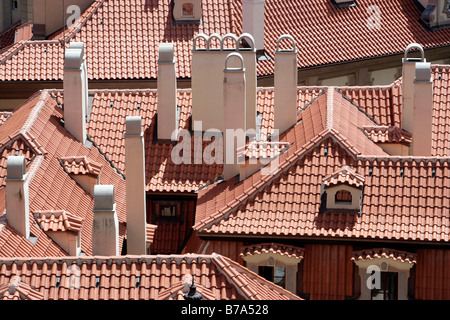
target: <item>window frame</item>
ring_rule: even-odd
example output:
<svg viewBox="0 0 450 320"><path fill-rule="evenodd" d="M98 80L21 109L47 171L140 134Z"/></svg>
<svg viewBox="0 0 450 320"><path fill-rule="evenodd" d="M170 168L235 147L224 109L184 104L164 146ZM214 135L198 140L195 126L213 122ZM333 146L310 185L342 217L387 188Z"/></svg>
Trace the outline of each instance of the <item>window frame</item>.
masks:
<svg viewBox="0 0 450 320"><path fill-rule="evenodd" d="M182 220L182 201L178 200L153 200L152 209L153 214L154 212L154 219L153 217L154 222L159 222L157 221L166 222L181 222ZM165 216L161 214L161 208L165 206L175 206L176 210L176 212L174 216Z"/></svg>
<svg viewBox="0 0 450 320"><path fill-rule="evenodd" d="M181 9L181 16L182 18L193 19L195 16L195 7L193 2L186 2L182 4ZM191 5L192 14L185 14L185 6L187 5Z"/></svg>

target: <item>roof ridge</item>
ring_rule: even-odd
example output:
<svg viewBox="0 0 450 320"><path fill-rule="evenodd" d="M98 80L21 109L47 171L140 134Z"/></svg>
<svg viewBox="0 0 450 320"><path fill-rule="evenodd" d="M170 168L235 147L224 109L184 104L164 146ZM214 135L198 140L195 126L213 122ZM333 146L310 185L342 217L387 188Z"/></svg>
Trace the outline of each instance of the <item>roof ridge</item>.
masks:
<svg viewBox="0 0 450 320"><path fill-rule="evenodd" d="M30 112L28 117L24 124L20 130L21 133L27 133L32 127L40 112L41 112L49 98L49 93L47 90L43 90L40 94L39 99Z"/></svg>
<svg viewBox="0 0 450 320"><path fill-rule="evenodd" d="M66 43L68 43L81 29L98 10L103 4L106 0L95 0L81 15L77 21L72 26L68 33L65 34L65 38L62 40Z"/></svg>
<svg viewBox="0 0 450 320"><path fill-rule="evenodd" d="M27 41L23 40L22 40L18 42L17 42L9 47L4 51L0 54L0 64L3 64L18 52L23 49Z"/></svg>
<svg viewBox="0 0 450 320"><path fill-rule="evenodd" d="M334 126L334 95L335 87L331 86L326 91L327 98L326 107L326 123L325 127L328 129L332 129Z"/></svg>

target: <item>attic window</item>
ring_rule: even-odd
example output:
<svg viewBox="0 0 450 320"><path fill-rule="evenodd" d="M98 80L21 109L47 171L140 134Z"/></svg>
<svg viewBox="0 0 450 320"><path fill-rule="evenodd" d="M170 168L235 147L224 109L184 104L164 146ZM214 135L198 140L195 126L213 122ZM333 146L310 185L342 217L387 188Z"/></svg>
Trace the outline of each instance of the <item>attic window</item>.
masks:
<svg viewBox="0 0 450 320"><path fill-rule="evenodd" d="M344 8L356 6L356 1L352 0L331 0L332 4L337 8Z"/></svg>
<svg viewBox="0 0 450 320"><path fill-rule="evenodd" d="M352 202L352 193L346 190L340 190L336 192L335 197L335 202L345 204L351 204Z"/></svg>
<svg viewBox="0 0 450 320"><path fill-rule="evenodd" d="M285 288L286 278L286 269L287 268L283 267L260 266L259 266L258 270L258 274L267 280L272 282L282 287L283 288Z"/></svg>
<svg viewBox="0 0 450 320"><path fill-rule="evenodd" d="M12 0L12 10L17 10L18 8L18 0Z"/></svg>
<svg viewBox="0 0 450 320"><path fill-rule="evenodd" d="M153 207L153 211L155 214L155 221L178 221L181 215L181 202L179 201L154 201Z"/></svg>
<svg viewBox="0 0 450 320"><path fill-rule="evenodd" d="M193 18L194 16L194 7L193 3L184 3L182 6L182 17L187 18Z"/></svg>

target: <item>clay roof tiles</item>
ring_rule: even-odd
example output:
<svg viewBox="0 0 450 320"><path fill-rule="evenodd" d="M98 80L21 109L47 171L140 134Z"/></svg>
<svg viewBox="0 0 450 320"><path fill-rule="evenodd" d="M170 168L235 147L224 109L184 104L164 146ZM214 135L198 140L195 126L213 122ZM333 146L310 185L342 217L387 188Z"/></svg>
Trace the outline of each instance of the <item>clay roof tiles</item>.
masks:
<svg viewBox="0 0 450 320"><path fill-rule="evenodd" d="M157 75L158 44L162 42L174 42L178 78L190 78L191 55L193 38L197 33L213 34L242 33L242 5L240 0L219 0L202 2L203 15L202 24L174 24L171 12L171 0L127 0L125 6L123 1L115 0L96 0L83 14L74 26L66 30L66 41L83 41L86 45L89 78L93 80L116 79L154 79ZM310 67L402 53L408 44L415 42L422 44L425 49L449 45L450 29L444 29L431 32L427 30L419 23L420 11L413 2L406 0L396 0L392 3L380 0L359 0L358 6L342 9L335 8L330 0L310 1L285 1L267 0L265 18L265 49L272 58L278 38L282 35L280 30L293 36L297 41L299 67ZM64 33L60 31L52 35L51 39L43 41L20 41L10 47L0 57L0 79L5 81L34 80L62 80L63 50L60 40ZM381 23L380 27L367 32L368 7L376 5L383 13L383 21L396 21L396 23ZM274 64L273 60L258 62L258 75L273 75ZM156 57L150 60L145 57Z"/></svg>
<svg viewBox="0 0 450 320"><path fill-rule="evenodd" d="M75 258L71 257L54 259L49 258L43 259L38 258L26 259L21 258L3 259L0 263L0 289L9 284L13 278L41 293L43 300L148 300L171 299L183 299L184 294L188 292L193 273L196 286L205 299L226 300L299 300L297 296L284 289L275 285L226 257L218 255L188 255L100 257L85 257Z"/></svg>
<svg viewBox="0 0 450 320"><path fill-rule="evenodd" d="M412 253L384 248L379 248L375 249L368 249L360 251L353 252L352 260L354 261L375 260L373 259L386 258L396 260L402 262L413 263L417 263L417 254Z"/></svg>
<svg viewBox="0 0 450 320"><path fill-rule="evenodd" d="M101 171L102 165L93 161L85 156L80 157L64 157L60 159L61 162L66 171L71 174L78 174L83 175L87 174L97 176L99 175Z"/></svg>
<svg viewBox="0 0 450 320"><path fill-rule="evenodd" d="M67 231L78 232L81 230L83 219L77 216L71 214L62 210L55 211L51 210L46 211L39 211L34 213L34 215L41 228L44 232L53 231L53 232L62 231L62 232Z"/></svg>
<svg viewBox="0 0 450 320"><path fill-rule="evenodd" d="M365 181L365 177L359 174L352 168L348 166L344 166L344 167L336 171L332 174L324 178L323 183L326 187L333 185L343 184L347 184L359 188L363 186Z"/></svg>
<svg viewBox="0 0 450 320"><path fill-rule="evenodd" d="M301 260L304 256L304 249L293 246L281 244L267 243L262 244L253 245L242 247L240 256L243 257L254 255L258 255L263 254L272 253L283 256L291 257Z"/></svg>

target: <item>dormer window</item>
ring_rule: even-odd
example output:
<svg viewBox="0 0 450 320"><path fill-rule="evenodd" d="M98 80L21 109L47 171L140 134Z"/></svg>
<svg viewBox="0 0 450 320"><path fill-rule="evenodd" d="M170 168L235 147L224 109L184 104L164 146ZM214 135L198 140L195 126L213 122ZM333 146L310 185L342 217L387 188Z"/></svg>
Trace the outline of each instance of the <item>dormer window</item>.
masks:
<svg viewBox="0 0 450 320"><path fill-rule="evenodd" d="M352 193L346 190L339 190L335 195L335 202L340 203L351 204L352 202Z"/></svg>
<svg viewBox="0 0 450 320"><path fill-rule="evenodd" d="M182 17L187 18L193 18L194 16L194 7L193 3L184 3L182 7Z"/></svg>
<svg viewBox="0 0 450 320"><path fill-rule="evenodd" d="M173 13L174 23L178 24L179 23L183 24L196 23L198 24L201 23L202 15L202 0L172 0L173 9Z"/></svg>
<svg viewBox="0 0 450 320"><path fill-rule="evenodd" d="M352 168L345 166L324 179L323 181L324 193L325 197L323 199L327 203L322 207L327 211L341 210L352 211L360 211L362 203L362 192L365 180L363 176L360 175Z"/></svg>

